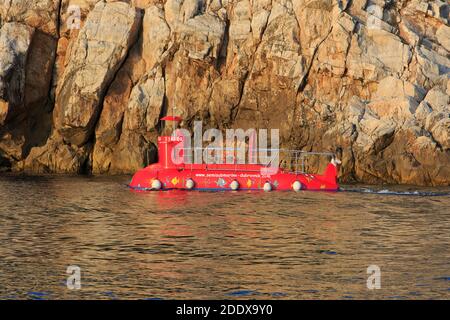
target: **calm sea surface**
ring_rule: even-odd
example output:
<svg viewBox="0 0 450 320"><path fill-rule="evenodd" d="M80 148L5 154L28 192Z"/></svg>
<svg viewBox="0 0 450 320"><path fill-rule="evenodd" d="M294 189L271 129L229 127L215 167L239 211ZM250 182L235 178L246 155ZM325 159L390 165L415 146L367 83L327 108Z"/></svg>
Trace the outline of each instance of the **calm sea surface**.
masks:
<svg viewBox="0 0 450 320"><path fill-rule="evenodd" d="M135 193L127 189L128 177L71 177L63 176L25 177L2 175L0 179L0 299L89 299L204 299L381 299L450 299L450 188L418 188L343 186L346 191L334 193L304 192L247 193L165 192ZM68 266L79 266L81 270L81 290L69 290L66 285ZM367 290L368 265L378 265L381 271L381 290Z"/></svg>

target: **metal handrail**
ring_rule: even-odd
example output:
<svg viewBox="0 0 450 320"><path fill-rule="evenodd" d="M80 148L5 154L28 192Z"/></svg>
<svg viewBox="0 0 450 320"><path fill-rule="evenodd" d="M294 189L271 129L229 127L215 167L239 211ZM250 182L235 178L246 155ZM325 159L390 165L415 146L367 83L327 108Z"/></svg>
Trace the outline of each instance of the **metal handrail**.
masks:
<svg viewBox="0 0 450 320"><path fill-rule="evenodd" d="M320 155L335 156L335 153L329 152L312 152L300 150L282 149L262 149L258 148L257 151L280 151L284 152L301 153L311 155ZM232 148L202 147L193 147L189 148L177 148L177 150L221 150L236 151L236 148Z"/></svg>
<svg viewBox="0 0 450 320"><path fill-rule="evenodd" d="M279 156L282 153L290 156L284 159L289 161L291 165L294 164L295 170L288 169L288 172L297 173L306 173L305 170L306 164L305 159L310 156L323 156L336 157L335 153L329 152L312 152L300 150L282 149L257 149L256 152L261 151L269 151L271 155L267 157L272 160L264 167L269 167L273 158L273 153L277 152ZM194 155L193 151L201 151L202 153L206 150L207 151L216 151L218 150L222 152L227 151L231 151L235 152L239 151L235 148L217 147L192 147L188 148L176 148L176 150L181 151L188 151L183 156L185 160L184 164L192 165ZM235 161L232 163L226 163L226 155L224 156L225 162L222 164L235 164L234 170L238 170L237 165L246 165L244 164L239 164ZM302 168L299 171L299 165ZM247 149L246 155L249 154ZM219 168L214 170L220 170ZM230 168L225 170L231 170ZM247 170L250 171L255 171L253 170ZM280 165L278 163L278 168ZM281 157L278 158L281 160ZM208 163L205 164L208 166Z"/></svg>

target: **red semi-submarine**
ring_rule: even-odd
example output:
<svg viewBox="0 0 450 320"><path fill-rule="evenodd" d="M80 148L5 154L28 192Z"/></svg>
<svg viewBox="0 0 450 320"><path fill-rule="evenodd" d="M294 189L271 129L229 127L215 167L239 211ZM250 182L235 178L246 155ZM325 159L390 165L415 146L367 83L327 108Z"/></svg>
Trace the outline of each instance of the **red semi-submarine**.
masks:
<svg viewBox="0 0 450 320"><path fill-rule="evenodd" d="M193 161L185 161L184 149L176 150L183 142L184 136L159 136L158 141L158 162L136 172L129 186L131 189L140 191L183 190L220 191L254 190L269 191L298 191L302 190L325 191L338 191L339 187L337 182L337 178L340 161L331 153L315 153L299 151L291 151L291 154L295 154L296 162L311 154L330 156L331 161L327 166L323 174L310 174L303 172L305 170L290 170L279 167L273 167L260 164L248 164L228 163L201 164L187 163ZM180 117L164 117L162 121L181 121Z"/></svg>

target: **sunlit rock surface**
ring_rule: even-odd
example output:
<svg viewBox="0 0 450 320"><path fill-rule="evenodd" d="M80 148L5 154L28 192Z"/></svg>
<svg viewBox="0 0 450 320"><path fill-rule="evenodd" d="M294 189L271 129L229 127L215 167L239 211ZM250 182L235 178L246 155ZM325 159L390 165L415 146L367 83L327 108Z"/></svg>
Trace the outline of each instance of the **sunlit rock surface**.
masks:
<svg viewBox="0 0 450 320"><path fill-rule="evenodd" d="M358 181L370 183L402 183L424 185L450 185L450 51L449 3L444 1L406 0L401 1L371 0L248 0L238 1L216 0L145 0L123 1L75 0L0 0L0 164L15 171L49 172L131 173L155 160L155 141L164 127L158 120L173 109L185 119L185 124L202 118L205 128L280 128L282 147L319 151L342 149L341 181Z"/></svg>

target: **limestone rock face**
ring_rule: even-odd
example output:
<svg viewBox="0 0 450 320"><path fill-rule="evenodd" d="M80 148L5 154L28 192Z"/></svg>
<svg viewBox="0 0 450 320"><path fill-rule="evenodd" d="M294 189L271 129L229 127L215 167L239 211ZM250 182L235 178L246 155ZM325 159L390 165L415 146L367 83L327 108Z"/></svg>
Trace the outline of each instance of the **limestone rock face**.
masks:
<svg viewBox="0 0 450 320"><path fill-rule="evenodd" d="M51 37L34 28L18 22L6 22L0 29L0 156L8 162L14 162L23 159L31 148L47 137L50 126L48 108L49 90L54 59L54 52L56 41Z"/></svg>
<svg viewBox="0 0 450 320"><path fill-rule="evenodd" d="M165 51L169 43L171 33L170 28L165 20L163 10L155 6L152 6L146 10L143 20L142 43L142 50L143 52L140 58L145 60L148 68L151 68L158 62Z"/></svg>
<svg viewBox="0 0 450 320"><path fill-rule="evenodd" d="M90 13L86 22L76 39L69 58L69 62L59 83L56 95L56 100L54 116L55 128L62 136L66 142L79 146L84 145L91 136L101 108L100 101L124 59L129 49L135 40L140 22L140 15L136 9L122 2L105 3L99 2Z"/></svg>
<svg viewBox="0 0 450 320"><path fill-rule="evenodd" d="M55 133L48 138L45 145L33 148L28 157L19 164L17 169L23 170L27 172L38 173L46 173L50 172L57 173L86 173L86 168L89 164L89 155L92 148L90 144L87 144L81 147L72 146L64 143L62 137Z"/></svg>
<svg viewBox="0 0 450 320"><path fill-rule="evenodd" d="M341 181L358 181L368 183L400 183L426 185L450 185L450 84L449 3L441 0L356 0L352 1L318 0L125 0L121 1L87 0L0 0L0 164L16 171L46 172L131 173L157 159L155 144L164 127L158 118L173 112L183 117L185 125L201 119L205 128L280 128L281 147L311 151L342 151ZM315 161L311 166L318 168L323 164Z"/></svg>
<svg viewBox="0 0 450 320"><path fill-rule="evenodd" d="M25 93L25 68L27 61L28 52L34 32L34 28L17 23L6 23L0 30L0 120L0 124L4 125L7 119L18 113L23 105Z"/></svg>
<svg viewBox="0 0 450 320"><path fill-rule="evenodd" d="M119 113L111 108L103 111L97 131L97 139L101 142L96 144L93 157L93 166L94 172L101 173L109 172L112 173L121 173L126 172L131 168L135 170L141 167L143 163L148 163L155 158L155 149L151 142L156 140L157 134L156 126L157 126L164 102L165 84L161 68L157 67L142 77L129 94L129 98L126 107ZM120 134L115 130L119 129L117 125L120 125Z"/></svg>
<svg viewBox="0 0 450 320"><path fill-rule="evenodd" d="M18 22L33 27L53 36L57 36L59 15L59 7L62 0L0 0L0 21L7 22Z"/></svg>

